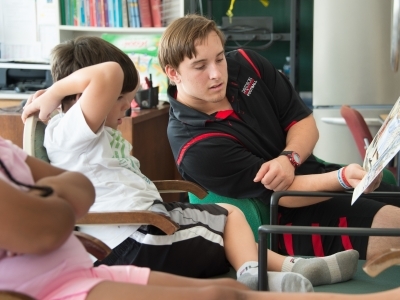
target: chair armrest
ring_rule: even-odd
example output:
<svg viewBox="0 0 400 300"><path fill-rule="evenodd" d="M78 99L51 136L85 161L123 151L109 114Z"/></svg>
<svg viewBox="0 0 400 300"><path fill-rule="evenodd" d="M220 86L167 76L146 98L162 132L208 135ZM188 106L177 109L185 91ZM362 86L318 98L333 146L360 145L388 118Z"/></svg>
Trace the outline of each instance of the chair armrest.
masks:
<svg viewBox="0 0 400 300"><path fill-rule="evenodd" d="M106 257L111 253L112 249L110 248L104 243L100 240L90 235L78 231L74 231L74 235L78 238L85 248L87 252L94 256L95 257L99 260L103 260Z"/></svg>
<svg viewBox="0 0 400 300"><path fill-rule="evenodd" d="M342 192L322 192L300 191L279 191L275 192L271 195L270 204L270 221L271 225L278 225L278 206L280 198L287 196L312 197L339 197L345 199L351 199L353 193L352 191ZM372 192L368 194L368 198L372 196L375 198L384 198L388 196L400 196L400 192ZM271 238L271 250L277 252L278 248L278 237L275 233Z"/></svg>
<svg viewBox="0 0 400 300"><path fill-rule="evenodd" d="M83 225L152 225L158 228L168 235L171 235L179 229L179 225L168 217L162 214L149 211L131 211L129 212L92 212L87 214L76 222L76 226ZM164 191L169 193L178 192L191 192L203 198L207 195L207 191L198 185L189 181L175 180L163 180L159 181L153 181L160 192Z"/></svg>
<svg viewBox="0 0 400 300"><path fill-rule="evenodd" d="M174 233L178 228L179 230L179 225L166 216L161 214L149 211L133 211L131 212L93 212L87 214L76 222L76 226L83 225L152 225L158 228L164 232L169 235Z"/></svg>
<svg viewBox="0 0 400 300"><path fill-rule="evenodd" d="M25 294L23 294L19 292L10 291L6 290L0 290L0 300L35 300L35 299Z"/></svg>
<svg viewBox="0 0 400 300"><path fill-rule="evenodd" d="M208 193L206 189L195 183L189 181L183 180L156 180L152 182L156 185L156 186L159 192L162 193L170 193L189 192L195 195L199 198L202 199L206 197Z"/></svg>
<svg viewBox="0 0 400 300"><path fill-rule="evenodd" d="M259 258L259 273L258 278L259 286L259 290L268 290L267 271L267 246L268 240L267 235L272 233L281 234L285 233L309 235L313 234L330 235L345 235L368 236L400 236L400 229L388 228L350 228L328 227L319 227L297 226L271 225L261 225L258 230L259 236L258 252Z"/></svg>

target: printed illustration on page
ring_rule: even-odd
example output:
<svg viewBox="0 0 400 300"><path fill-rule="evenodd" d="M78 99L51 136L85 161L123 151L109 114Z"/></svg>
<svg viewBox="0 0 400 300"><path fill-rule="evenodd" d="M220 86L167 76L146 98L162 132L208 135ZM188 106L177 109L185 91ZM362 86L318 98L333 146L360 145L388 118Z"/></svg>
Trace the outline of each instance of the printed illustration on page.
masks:
<svg viewBox="0 0 400 300"><path fill-rule="evenodd" d="M400 150L400 98L399 98L386 118L381 127L366 151L366 155L364 161L363 166L367 173L354 190L352 200L352 204L354 203L376 177Z"/></svg>

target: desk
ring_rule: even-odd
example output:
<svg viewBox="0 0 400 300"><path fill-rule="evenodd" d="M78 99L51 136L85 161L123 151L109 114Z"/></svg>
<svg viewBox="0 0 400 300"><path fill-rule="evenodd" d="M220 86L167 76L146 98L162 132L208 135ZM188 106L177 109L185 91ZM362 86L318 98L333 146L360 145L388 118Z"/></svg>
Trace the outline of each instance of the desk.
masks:
<svg viewBox="0 0 400 300"><path fill-rule="evenodd" d="M140 162L142 173L152 180L166 180L181 179L176 167L168 140L166 131L169 117L169 105L159 105L157 108L134 111L131 118L124 118L122 124L118 127L124 138L128 140L133 146L132 155L136 157ZM22 148L23 125L20 114L22 113L18 106L0 109L0 134L3 138L8 139ZM162 194L163 198L166 202L173 201L179 201L179 194Z"/></svg>
<svg viewBox="0 0 400 300"><path fill-rule="evenodd" d="M0 108L7 107L18 106L23 100L27 100L32 93L33 95L33 92L29 93L17 93L13 91L0 91Z"/></svg>

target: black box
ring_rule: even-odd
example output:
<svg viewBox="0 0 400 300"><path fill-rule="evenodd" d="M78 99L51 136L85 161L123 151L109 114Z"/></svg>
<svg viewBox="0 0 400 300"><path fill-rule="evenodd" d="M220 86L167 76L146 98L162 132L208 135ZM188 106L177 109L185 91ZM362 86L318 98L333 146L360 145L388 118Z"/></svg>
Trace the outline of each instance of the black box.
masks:
<svg viewBox="0 0 400 300"><path fill-rule="evenodd" d="M157 86L149 89L143 90L141 90L136 93L135 100L139 106L140 108L145 109L152 108L157 106L159 102L158 95L159 91L159 87Z"/></svg>

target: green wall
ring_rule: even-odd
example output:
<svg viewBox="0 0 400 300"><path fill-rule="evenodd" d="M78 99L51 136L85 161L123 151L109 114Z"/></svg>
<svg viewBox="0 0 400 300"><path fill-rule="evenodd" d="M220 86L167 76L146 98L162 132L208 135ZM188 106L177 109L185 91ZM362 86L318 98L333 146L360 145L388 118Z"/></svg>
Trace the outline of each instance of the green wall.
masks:
<svg viewBox="0 0 400 300"><path fill-rule="evenodd" d="M312 91L312 52L313 30L313 0L300 0L299 49L299 76L298 80L299 91ZM269 4L266 8L259 0L236 0L234 4L233 16L273 16L273 29L274 33L289 33L290 27L290 12L291 0L269 0ZM281 69L286 61L286 56L289 56L289 42L285 41L281 42L277 41L272 46L264 50L258 52L271 61L276 68ZM212 0L212 17L218 25L222 25L222 17L225 16L231 1L216 0ZM208 15L207 6L208 1L203 0L203 14ZM264 42L255 42L249 45L260 45ZM228 45L234 45L231 41ZM246 42L240 41L241 45Z"/></svg>

